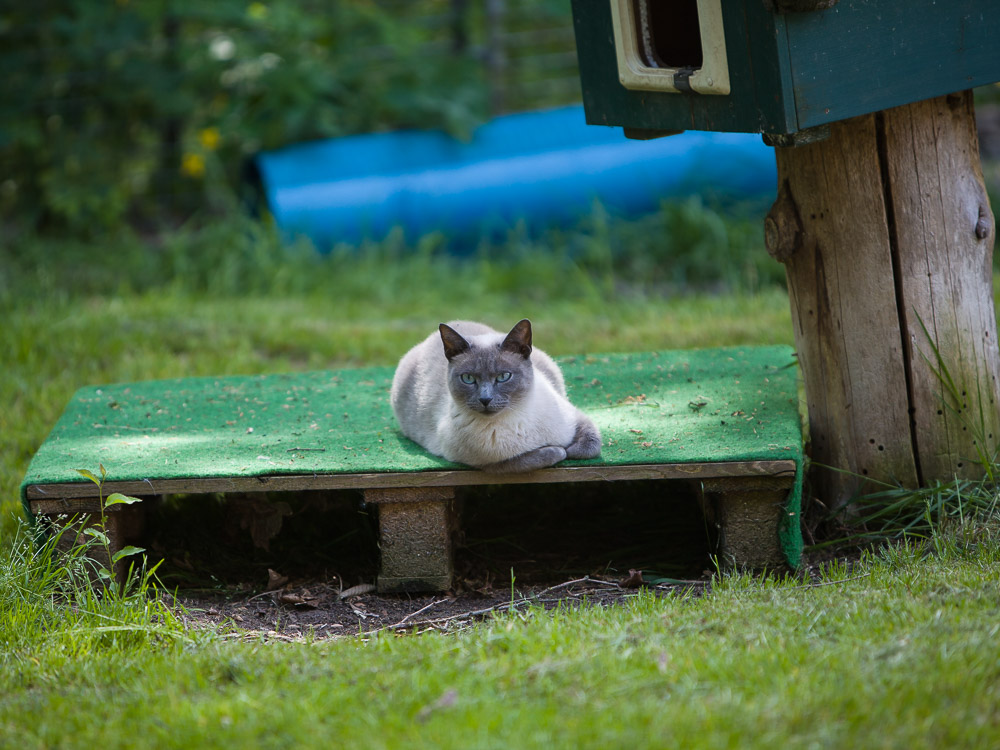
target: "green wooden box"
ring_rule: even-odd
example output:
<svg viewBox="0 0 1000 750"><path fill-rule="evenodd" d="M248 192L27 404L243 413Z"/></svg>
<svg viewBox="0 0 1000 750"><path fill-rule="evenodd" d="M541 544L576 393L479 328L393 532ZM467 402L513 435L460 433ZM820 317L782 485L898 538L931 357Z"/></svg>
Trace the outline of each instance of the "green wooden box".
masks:
<svg viewBox="0 0 1000 750"><path fill-rule="evenodd" d="M589 124L623 126L629 136L647 137L659 131L704 130L790 135L843 119L994 82L1000 80L1000 0L663 0L572 0L585 112ZM787 6L809 7L813 10L781 11Z"/></svg>

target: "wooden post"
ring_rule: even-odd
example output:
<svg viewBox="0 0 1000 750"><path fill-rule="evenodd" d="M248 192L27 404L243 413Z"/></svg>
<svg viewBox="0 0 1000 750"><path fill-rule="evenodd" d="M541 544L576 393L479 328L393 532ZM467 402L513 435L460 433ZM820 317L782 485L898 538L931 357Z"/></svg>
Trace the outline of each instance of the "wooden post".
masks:
<svg viewBox="0 0 1000 750"><path fill-rule="evenodd" d="M815 493L831 507L839 507L858 493L879 489L874 481L917 487L932 481L981 475L980 456L995 457L1000 433L1000 361L992 288L993 217L982 178L971 93L966 91L832 124L829 139L798 147L776 148L779 194L764 224L768 251L786 266L796 344L807 393Z"/></svg>

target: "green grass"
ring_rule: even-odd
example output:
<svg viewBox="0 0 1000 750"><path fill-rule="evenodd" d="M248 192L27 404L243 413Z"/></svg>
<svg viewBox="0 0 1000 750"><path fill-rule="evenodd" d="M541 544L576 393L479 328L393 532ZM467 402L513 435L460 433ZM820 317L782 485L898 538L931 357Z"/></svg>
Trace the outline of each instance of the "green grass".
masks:
<svg viewBox="0 0 1000 750"><path fill-rule="evenodd" d="M0 676L0 736L18 737L18 747L182 747L201 746L298 747L331 742L343 747L702 747L706 748L841 747L991 747L999 740L1000 662L996 658L1000 596L997 548L970 557L956 550L928 559L911 547L865 558L853 571L833 570L820 587L803 587L792 581L763 582L738 576L726 577L704 598L637 596L621 608L502 615L479 627L450 635L392 636L299 643L234 642L218 637L125 641L76 629L44 637L9 658Z"/></svg>
<svg viewBox="0 0 1000 750"><path fill-rule="evenodd" d="M241 640L228 631L194 631L147 585L120 595L94 596L78 563L33 550L18 518L17 488L29 461L73 391L85 384L189 375L271 372L392 362L441 320L468 316L507 326L523 315L533 318L537 345L555 354L746 344L792 343L787 296L780 287L718 276L704 281L729 293L662 296L663 278L651 283L627 263L628 249L595 261L571 249L626 235L626 229L570 236L552 253L523 240L457 265L424 248L411 257L391 245L321 260L303 251L288 261L265 231L229 225L181 232L152 244L128 236L76 243L25 238L0 250L0 624L0 747L300 747L313 742L348 747L900 747L984 747L1000 745L1000 659L1000 549L994 510L968 519L969 526L932 525L922 546L911 542L866 555L851 569L833 565L820 585L723 575L703 596L639 594L620 608L506 614L460 632L290 643Z"/></svg>

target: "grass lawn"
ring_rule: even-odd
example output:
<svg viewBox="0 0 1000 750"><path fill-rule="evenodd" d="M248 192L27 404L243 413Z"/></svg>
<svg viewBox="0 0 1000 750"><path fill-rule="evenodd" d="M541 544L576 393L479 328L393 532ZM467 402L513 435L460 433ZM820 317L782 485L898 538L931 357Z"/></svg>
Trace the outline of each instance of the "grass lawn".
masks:
<svg viewBox="0 0 1000 750"><path fill-rule="evenodd" d="M1000 538L995 516L940 524L926 544L887 547L850 565L832 565L817 584L722 575L702 591L661 595L639 591L621 607L501 613L479 625L453 632L284 642L263 637L249 642L231 629L195 630L150 591L99 598L73 577L73 567L33 553L19 525L18 486L31 457L75 389L88 384L164 377L270 372L391 363L442 320L463 316L507 327L523 316L534 320L536 344L554 354L792 342L787 295L777 286L720 295L663 296L563 258L528 254L509 262L475 261L456 266L428 253L285 262L256 238L233 233L227 250L196 236L182 248L161 246L152 262L143 243L129 239L59 247L39 242L0 252L0 619L0 747L300 747L312 742L345 747L931 747L1000 747Z"/></svg>

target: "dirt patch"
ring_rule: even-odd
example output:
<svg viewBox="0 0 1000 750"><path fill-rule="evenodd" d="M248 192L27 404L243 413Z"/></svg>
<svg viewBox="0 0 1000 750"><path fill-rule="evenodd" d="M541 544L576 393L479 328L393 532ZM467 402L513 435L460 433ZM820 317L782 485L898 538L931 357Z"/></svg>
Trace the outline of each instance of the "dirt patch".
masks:
<svg viewBox="0 0 1000 750"><path fill-rule="evenodd" d="M185 609L184 619L192 626L218 629L229 637L244 639L300 640L372 634L376 632L415 633L461 630L496 614L535 606L546 609L620 605L643 592L665 597L696 597L710 593L714 578L708 570L697 579L655 583L644 579L640 571L633 571L620 581L587 577L546 585L517 586L512 590L464 590L460 584L456 590L438 594L382 596L357 586L343 591L337 581L307 581L291 582L271 591L252 593L235 589L209 596L180 593L179 602ZM797 573L803 587L830 585L821 581L822 571L833 560L849 566L858 559L856 551L834 556L824 553L806 561Z"/></svg>
<svg viewBox="0 0 1000 750"><path fill-rule="evenodd" d="M210 598L180 594L179 601L186 609L185 619L191 624L228 630L234 637L288 639L336 637L385 631L418 633L432 630L449 631L463 628L503 611L518 610L530 606L555 607L612 606L638 594L638 588L625 587L616 582L593 579L575 579L546 587L539 586L519 587L513 592L489 591L446 592L442 594L381 596L371 591L342 598L337 584L319 581L286 586L276 591L247 595L236 592ZM697 594L707 585L707 581L693 581L685 584L652 587L660 596L686 592Z"/></svg>

